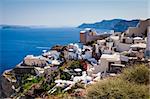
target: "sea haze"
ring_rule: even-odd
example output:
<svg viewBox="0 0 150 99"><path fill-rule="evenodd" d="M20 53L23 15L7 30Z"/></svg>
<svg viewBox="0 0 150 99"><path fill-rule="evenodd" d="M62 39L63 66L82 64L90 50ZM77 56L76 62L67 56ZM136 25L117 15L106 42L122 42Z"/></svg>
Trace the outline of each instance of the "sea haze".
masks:
<svg viewBox="0 0 150 99"><path fill-rule="evenodd" d="M0 45L1 46L0 51L1 56L0 59L0 72L1 74L4 70L13 68L14 67L20 62L21 62L26 55L31 54L36 55L40 55L44 49L48 49L56 44L63 45L70 43L74 43L79 42L79 35L80 29L78 28L44 28L42 29L38 28L34 29L30 29L24 28L26 29L11 28L7 28L5 29L0 29L1 32L0 33L1 38Z"/></svg>

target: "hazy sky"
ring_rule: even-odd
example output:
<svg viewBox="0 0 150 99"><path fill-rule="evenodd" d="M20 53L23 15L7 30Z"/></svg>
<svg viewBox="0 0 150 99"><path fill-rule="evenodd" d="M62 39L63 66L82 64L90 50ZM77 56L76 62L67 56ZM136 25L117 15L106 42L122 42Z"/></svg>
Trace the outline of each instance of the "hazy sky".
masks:
<svg viewBox="0 0 150 99"><path fill-rule="evenodd" d="M122 18L125 19L145 19L149 17L150 17L150 14L147 12L150 12L150 0L0 0L0 24L5 24L26 25L47 25L53 27L73 26L77 26L82 23L91 23L103 20L104 19Z"/></svg>

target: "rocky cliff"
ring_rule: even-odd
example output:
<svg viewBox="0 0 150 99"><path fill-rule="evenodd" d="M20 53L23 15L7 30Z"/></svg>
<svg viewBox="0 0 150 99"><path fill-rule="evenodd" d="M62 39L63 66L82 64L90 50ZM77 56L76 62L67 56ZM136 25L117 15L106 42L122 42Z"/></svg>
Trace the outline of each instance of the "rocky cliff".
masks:
<svg viewBox="0 0 150 99"><path fill-rule="evenodd" d="M14 76L14 75L11 74L9 70L9 72L7 71L3 73L0 78L0 97L3 98L9 97L13 94L15 93L15 86L13 86L17 84L15 84L16 82L16 80Z"/></svg>

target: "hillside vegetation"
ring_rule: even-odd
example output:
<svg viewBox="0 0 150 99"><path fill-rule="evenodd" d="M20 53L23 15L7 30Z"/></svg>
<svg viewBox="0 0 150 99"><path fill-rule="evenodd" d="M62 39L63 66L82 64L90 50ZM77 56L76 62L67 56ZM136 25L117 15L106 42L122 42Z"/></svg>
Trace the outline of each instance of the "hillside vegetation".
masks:
<svg viewBox="0 0 150 99"><path fill-rule="evenodd" d="M136 65L130 68L125 69L122 74L118 77L113 78L109 78L96 83L88 87L87 91L87 95L88 99L148 99L150 98L149 95L149 75L150 71L149 68L144 65Z"/></svg>

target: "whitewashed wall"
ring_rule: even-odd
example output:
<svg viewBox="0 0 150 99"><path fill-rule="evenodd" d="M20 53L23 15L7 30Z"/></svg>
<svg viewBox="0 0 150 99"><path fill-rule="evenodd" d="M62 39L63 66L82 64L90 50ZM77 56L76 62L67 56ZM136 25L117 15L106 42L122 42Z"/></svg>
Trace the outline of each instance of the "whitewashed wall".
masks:
<svg viewBox="0 0 150 99"><path fill-rule="evenodd" d="M150 50L150 25L148 28L148 32L147 43L147 50Z"/></svg>
<svg viewBox="0 0 150 99"><path fill-rule="evenodd" d="M149 25L147 32L147 44L146 53L146 57L150 58L150 27Z"/></svg>
<svg viewBox="0 0 150 99"><path fill-rule="evenodd" d="M124 51L129 51L131 44L127 44L118 42L114 45L116 45L117 50L121 52Z"/></svg>

